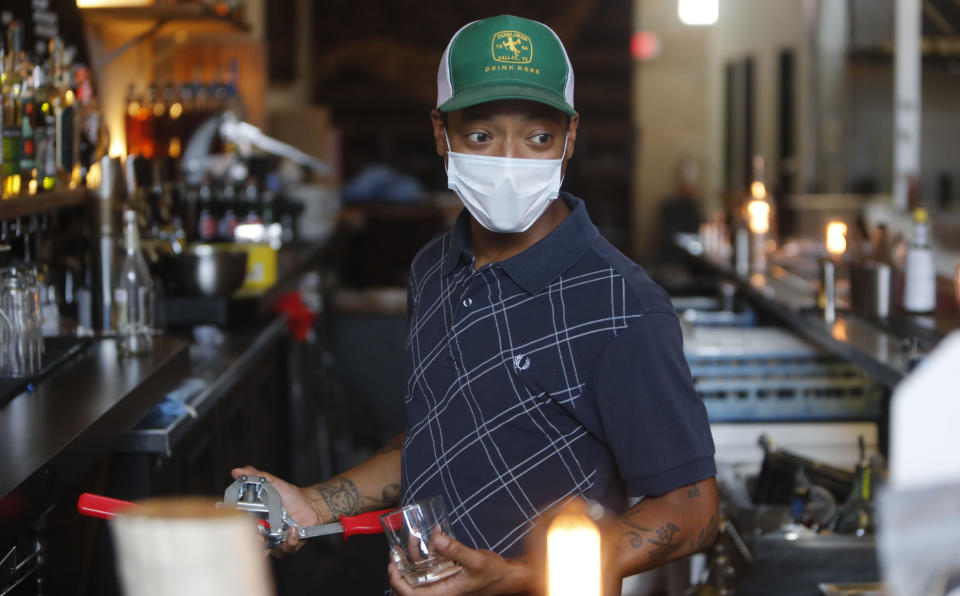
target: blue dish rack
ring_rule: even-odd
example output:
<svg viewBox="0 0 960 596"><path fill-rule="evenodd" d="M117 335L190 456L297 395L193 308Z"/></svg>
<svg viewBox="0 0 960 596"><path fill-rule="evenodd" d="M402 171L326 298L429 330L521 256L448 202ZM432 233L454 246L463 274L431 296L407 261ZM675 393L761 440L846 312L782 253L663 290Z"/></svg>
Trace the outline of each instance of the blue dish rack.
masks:
<svg viewBox="0 0 960 596"><path fill-rule="evenodd" d="M800 421L876 421L880 418L883 395L883 387L855 366L806 342L784 329L772 327L684 327L685 354L697 389L704 401L711 422Z"/></svg>

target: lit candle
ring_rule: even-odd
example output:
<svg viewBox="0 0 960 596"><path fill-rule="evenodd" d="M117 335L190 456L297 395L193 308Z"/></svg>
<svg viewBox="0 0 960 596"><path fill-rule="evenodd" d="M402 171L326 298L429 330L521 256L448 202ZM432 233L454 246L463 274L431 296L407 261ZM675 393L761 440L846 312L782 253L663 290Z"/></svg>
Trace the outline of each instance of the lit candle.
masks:
<svg viewBox="0 0 960 596"><path fill-rule="evenodd" d="M829 221L826 230L826 249L831 258L822 261L822 291L824 315L824 320L829 324L834 323L836 312L836 263L842 256L846 249L846 241L847 225L841 221Z"/></svg>
<svg viewBox="0 0 960 596"><path fill-rule="evenodd" d="M547 535L547 596L599 596L602 590L601 567L601 539L598 527L581 507L570 507L555 518L550 525Z"/></svg>
<svg viewBox="0 0 960 596"><path fill-rule="evenodd" d="M757 234L765 234L769 231L770 221L770 204L762 198L753 198L747 205L747 213L748 225L752 233ZM758 185L763 186L762 183L754 183L754 186Z"/></svg>
<svg viewBox="0 0 960 596"><path fill-rule="evenodd" d="M847 233L847 225L841 221L832 221L828 223L826 231L826 247L827 251L834 260L838 260L845 252L847 245L846 237Z"/></svg>

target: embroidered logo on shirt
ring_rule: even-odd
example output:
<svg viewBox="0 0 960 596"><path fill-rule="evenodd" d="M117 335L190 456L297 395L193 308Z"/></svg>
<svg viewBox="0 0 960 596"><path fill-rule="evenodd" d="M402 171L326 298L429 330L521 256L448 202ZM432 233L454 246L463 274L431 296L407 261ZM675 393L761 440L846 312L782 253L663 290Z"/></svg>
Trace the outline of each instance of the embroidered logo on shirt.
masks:
<svg viewBox="0 0 960 596"><path fill-rule="evenodd" d="M529 357L522 355L518 355L513 357L513 363L516 369L519 371L527 370L532 362Z"/></svg>

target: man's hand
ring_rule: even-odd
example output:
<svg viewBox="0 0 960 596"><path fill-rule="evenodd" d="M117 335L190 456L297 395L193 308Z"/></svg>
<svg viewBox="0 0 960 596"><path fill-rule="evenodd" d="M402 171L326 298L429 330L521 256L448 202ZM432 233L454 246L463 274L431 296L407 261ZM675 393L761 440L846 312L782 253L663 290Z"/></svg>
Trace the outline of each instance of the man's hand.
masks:
<svg viewBox="0 0 960 596"><path fill-rule="evenodd" d="M407 583L394 563L390 562L388 566L390 581L395 593L401 596L490 596L524 591L532 584L533 572L523 560L508 560L488 550L474 550L447 536L441 534L432 543L439 553L460 564L462 571L439 582L416 588Z"/></svg>
<svg viewBox="0 0 960 596"><path fill-rule="evenodd" d="M311 504L307 494L310 489L295 486L272 475L249 466L231 469L232 478L236 479L243 475L254 478L265 477L280 495L282 505L292 519L302 526L309 526L333 520L321 520L317 511ZM278 548L284 552L289 553L294 552L302 546L302 542L295 531L290 531L287 540Z"/></svg>

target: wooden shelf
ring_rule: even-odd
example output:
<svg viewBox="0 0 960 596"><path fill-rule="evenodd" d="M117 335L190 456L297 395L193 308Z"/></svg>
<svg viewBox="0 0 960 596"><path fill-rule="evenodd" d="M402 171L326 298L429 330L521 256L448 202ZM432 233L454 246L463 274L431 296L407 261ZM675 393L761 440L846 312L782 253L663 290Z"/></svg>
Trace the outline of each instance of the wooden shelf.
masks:
<svg viewBox="0 0 960 596"><path fill-rule="evenodd" d="M65 208L83 205L87 201L88 192L85 188L40 193L35 195L26 195L0 200L0 220L4 221Z"/></svg>
<svg viewBox="0 0 960 596"><path fill-rule="evenodd" d="M212 9L206 6L195 4L179 4L164 6L89 8L81 9L80 12L85 22L92 25L113 24L119 22L147 22L164 23L168 22L187 23L191 22L215 25L224 25L234 30L245 31L250 30L247 24L232 16L221 16Z"/></svg>

